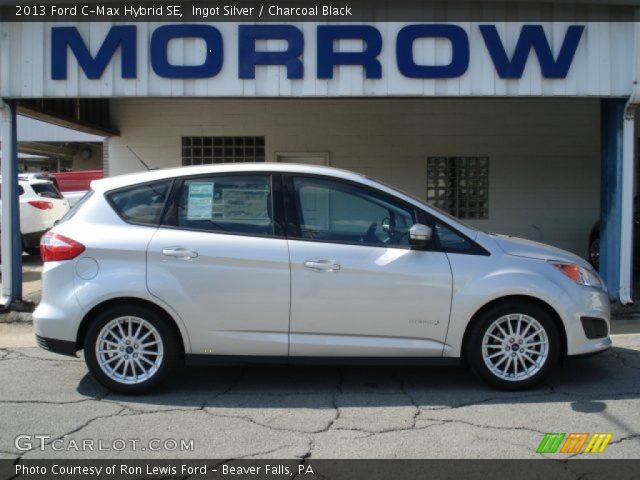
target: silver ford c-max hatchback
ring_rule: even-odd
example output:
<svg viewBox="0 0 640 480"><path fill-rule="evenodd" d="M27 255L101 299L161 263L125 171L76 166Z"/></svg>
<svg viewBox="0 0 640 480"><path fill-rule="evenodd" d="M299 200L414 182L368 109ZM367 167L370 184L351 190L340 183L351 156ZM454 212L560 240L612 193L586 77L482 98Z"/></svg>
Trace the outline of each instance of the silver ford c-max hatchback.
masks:
<svg viewBox="0 0 640 480"><path fill-rule="evenodd" d="M152 171L94 181L90 192L42 239L41 252L44 263L42 300L34 315L36 336L41 347L71 356L83 348L88 367L97 380L114 391L139 394L158 385L178 362L259 362L271 357L289 360L378 363L400 361L410 363L465 360L475 373L497 388L522 389L540 382L561 357L595 353L609 348L609 297L600 278L587 262L568 252L525 240L478 232L415 198L358 174L332 168L267 163L263 164L233 164Z"/></svg>

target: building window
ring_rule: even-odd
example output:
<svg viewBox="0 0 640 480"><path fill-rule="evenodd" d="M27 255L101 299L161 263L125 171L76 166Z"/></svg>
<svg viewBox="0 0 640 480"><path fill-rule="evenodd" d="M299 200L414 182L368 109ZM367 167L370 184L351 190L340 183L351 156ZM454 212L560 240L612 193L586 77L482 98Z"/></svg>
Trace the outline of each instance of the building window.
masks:
<svg viewBox="0 0 640 480"><path fill-rule="evenodd" d="M427 202L461 219L488 219L489 165L489 157L428 157L427 162Z"/></svg>
<svg viewBox="0 0 640 480"><path fill-rule="evenodd" d="M182 137L182 166L225 163L258 162L265 162L265 137Z"/></svg>

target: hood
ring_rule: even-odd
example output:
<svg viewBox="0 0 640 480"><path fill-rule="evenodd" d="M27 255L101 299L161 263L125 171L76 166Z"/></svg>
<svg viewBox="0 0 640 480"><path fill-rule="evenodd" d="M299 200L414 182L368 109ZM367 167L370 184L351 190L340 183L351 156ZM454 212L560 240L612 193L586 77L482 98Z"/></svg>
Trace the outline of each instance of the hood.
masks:
<svg viewBox="0 0 640 480"><path fill-rule="evenodd" d="M496 234L489 234L489 236L495 240L498 245L506 254L521 257L544 260L555 260L563 262L573 263L586 268L592 269L591 265L585 260L574 254L558 248L537 242L520 238Z"/></svg>

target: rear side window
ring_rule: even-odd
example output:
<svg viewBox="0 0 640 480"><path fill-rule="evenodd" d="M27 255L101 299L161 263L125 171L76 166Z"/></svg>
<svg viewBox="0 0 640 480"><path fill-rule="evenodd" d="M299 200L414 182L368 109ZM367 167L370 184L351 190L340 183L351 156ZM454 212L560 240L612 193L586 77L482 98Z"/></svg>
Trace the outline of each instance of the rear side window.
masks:
<svg viewBox="0 0 640 480"><path fill-rule="evenodd" d="M30 184L35 193L40 197L47 198L62 199L63 197L54 184L50 182L42 183L36 183Z"/></svg>
<svg viewBox="0 0 640 480"><path fill-rule="evenodd" d="M164 181L156 182L123 188L106 194L107 199L116 212L125 222L144 225L159 225L160 219L171 181L170 179Z"/></svg>
<svg viewBox="0 0 640 480"><path fill-rule="evenodd" d="M188 179L183 182L177 195L176 202L167 218L167 225L192 230L248 235L273 235L274 229L271 184L271 177L267 175L223 175Z"/></svg>

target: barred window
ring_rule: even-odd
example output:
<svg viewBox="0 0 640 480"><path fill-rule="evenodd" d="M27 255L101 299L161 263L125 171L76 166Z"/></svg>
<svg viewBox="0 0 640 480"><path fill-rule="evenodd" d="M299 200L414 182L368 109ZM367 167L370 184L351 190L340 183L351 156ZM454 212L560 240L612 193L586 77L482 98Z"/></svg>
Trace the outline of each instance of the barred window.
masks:
<svg viewBox="0 0 640 480"><path fill-rule="evenodd" d="M201 137L182 137L182 166L225 163L256 162L265 162L265 137Z"/></svg>
<svg viewBox="0 0 640 480"><path fill-rule="evenodd" d="M488 219L489 163L489 157L475 157L428 157L427 162L427 202L461 219Z"/></svg>

